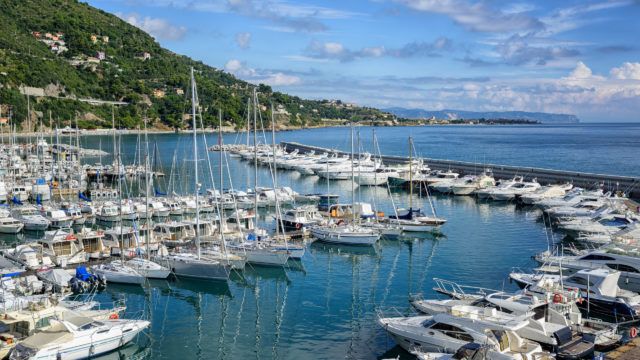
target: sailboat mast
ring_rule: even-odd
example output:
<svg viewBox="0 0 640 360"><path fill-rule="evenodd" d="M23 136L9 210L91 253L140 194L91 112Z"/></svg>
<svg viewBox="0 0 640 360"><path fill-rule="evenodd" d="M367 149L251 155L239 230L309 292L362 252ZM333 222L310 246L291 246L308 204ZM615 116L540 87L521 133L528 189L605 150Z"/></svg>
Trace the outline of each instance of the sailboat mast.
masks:
<svg viewBox="0 0 640 360"><path fill-rule="evenodd" d="M146 113L145 115L144 124L145 146L145 204L145 215L147 232L146 235L146 239L145 239L147 259L150 260L150 254L151 228L151 218L149 215L149 209L150 205L149 196L149 178L150 174L149 163L149 150L148 143L147 122Z"/></svg>
<svg viewBox="0 0 640 360"><path fill-rule="evenodd" d="M254 104L253 113L253 124L254 130L253 134L254 152L254 202L256 222L257 222L258 210L258 196L257 192L258 174L257 148L257 105L258 107L257 100L257 91L255 87L253 90L253 95L254 99L253 100Z"/></svg>
<svg viewBox="0 0 640 360"><path fill-rule="evenodd" d="M222 198L222 193L224 184L223 171L223 149L222 126L222 113L220 108L219 111L219 129L218 133L219 155L219 167L220 165L219 177L220 181L219 182L219 187L220 195Z"/></svg>
<svg viewBox="0 0 640 360"><path fill-rule="evenodd" d="M194 74L194 69L191 68L192 97L192 116L193 136L194 164L194 168L195 176L194 175L195 186L196 217L195 221L196 225L195 233L196 241L197 255L199 260L201 254L199 232L200 228L199 209L199 192L198 169L197 134L196 109L196 86Z"/></svg>
<svg viewBox="0 0 640 360"><path fill-rule="evenodd" d="M410 136L408 142L409 140L409 185L410 189L409 204L409 211L411 211L412 207L413 187L413 182L412 177L413 173L412 166L412 137Z"/></svg>
<svg viewBox="0 0 640 360"><path fill-rule="evenodd" d="M355 213L355 193L354 180L355 182L354 175L354 161L355 163L354 154L354 132L353 123L351 123L351 178L351 204L352 210L351 208L353 222L355 222L356 218Z"/></svg>

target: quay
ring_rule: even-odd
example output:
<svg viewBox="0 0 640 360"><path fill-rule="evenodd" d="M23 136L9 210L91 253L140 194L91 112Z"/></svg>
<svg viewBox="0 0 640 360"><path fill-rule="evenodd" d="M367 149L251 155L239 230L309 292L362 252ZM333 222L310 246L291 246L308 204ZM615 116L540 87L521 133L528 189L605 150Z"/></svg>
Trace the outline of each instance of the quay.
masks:
<svg viewBox="0 0 640 360"><path fill-rule="evenodd" d="M605 360L635 360L640 359L640 338L635 338L629 342L606 354Z"/></svg>
<svg viewBox="0 0 640 360"><path fill-rule="evenodd" d="M620 191L626 193L629 198L636 200L640 199L640 177L634 177L571 171L540 168L468 162L442 159L423 158L430 168L434 170L455 170L461 175L476 174L487 168L492 170L493 174L496 178L510 178L514 176L523 176L529 178L535 178L541 183L564 183L569 182L577 186L590 189L600 187L607 191L616 192ZM313 151L317 153L328 152L350 156L348 152L308 145L295 142L280 142L282 148L289 152L296 150L303 152ZM408 157L382 155L381 159L384 164L389 165L407 163Z"/></svg>

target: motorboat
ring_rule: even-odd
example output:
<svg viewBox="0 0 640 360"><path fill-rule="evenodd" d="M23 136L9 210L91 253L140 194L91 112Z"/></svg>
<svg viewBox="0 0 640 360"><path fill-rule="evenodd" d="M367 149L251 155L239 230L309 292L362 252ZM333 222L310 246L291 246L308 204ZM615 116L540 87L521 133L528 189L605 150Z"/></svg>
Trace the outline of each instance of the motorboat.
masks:
<svg viewBox="0 0 640 360"><path fill-rule="evenodd" d="M58 266L65 267L68 265L81 263L86 261L87 257L81 240L68 230L59 229L57 230L46 231L44 238L37 241L41 245L43 257L45 256L49 257L54 264Z"/></svg>
<svg viewBox="0 0 640 360"><path fill-rule="evenodd" d="M3 215L7 215L7 216L0 216L0 233L9 234L16 234L22 231L24 224L20 221L8 215L8 212Z"/></svg>
<svg viewBox="0 0 640 360"><path fill-rule="evenodd" d="M47 229L50 225L50 221L43 217L37 209L33 206L25 205L26 206L17 207L13 208L11 212L12 216L24 224L24 230L35 231L43 231Z"/></svg>
<svg viewBox="0 0 640 360"><path fill-rule="evenodd" d="M112 351L124 346L133 340L136 336L150 325L150 321L140 320L124 320L120 319L96 320L88 317L79 316L75 317L67 317L63 320L50 319L51 327L28 337L16 346L11 353L10 360L53 359L57 358L70 360L90 358Z"/></svg>
<svg viewBox="0 0 640 360"><path fill-rule="evenodd" d="M533 192L526 194L522 194L519 199L522 203L528 205L532 205L541 201L547 199L555 198L563 196L574 187L569 183L565 184L557 185L551 185L543 186L537 190Z"/></svg>
<svg viewBox="0 0 640 360"><path fill-rule="evenodd" d="M620 319L636 319L640 313L640 295L627 290L621 290L618 284L621 273L617 271L605 269L595 269L591 270L581 270L571 275L564 276L551 274L532 274L513 272L508 276L519 285L531 292L548 293L556 290L577 289L585 301L578 301L579 307L584 311L606 317Z"/></svg>
<svg viewBox="0 0 640 360"><path fill-rule="evenodd" d="M508 189L518 183L522 183L524 180L522 176L515 176L511 179L507 180L502 180L496 183L496 186L490 187L486 187L482 189L479 189L475 191L476 196L480 199L489 199L492 192L500 190L504 190Z"/></svg>
<svg viewBox="0 0 640 360"><path fill-rule="evenodd" d="M411 303L417 310L428 315L447 313L457 316L468 317L475 317L494 316L493 312L486 309L495 309L502 317L515 316L523 316L528 319L528 325L516 331L522 337L542 344L552 348L557 346L558 342L554 334L566 327L570 327L574 337L581 333L587 335L587 342L592 340L599 349L607 349L613 347L621 340L621 336L617 333L617 327L603 322L583 319L582 315L576 304L579 296L577 292L569 291L550 293L532 293L524 291L515 293L498 292L461 299L431 300L413 299Z"/></svg>
<svg viewBox="0 0 640 360"><path fill-rule="evenodd" d="M3 250L3 255L12 260L32 270L54 265L48 255L43 254L42 245L37 243L29 243L27 244L20 244L13 248Z"/></svg>
<svg viewBox="0 0 640 360"><path fill-rule="evenodd" d="M627 244L614 242L603 246L596 250L577 255L554 255L553 253L546 251L535 256L535 260L542 264L553 266L562 267L564 274L572 274L582 270L598 269L602 268L616 270L620 272L618 284L620 288L631 291L636 293L640 292L640 245L633 241Z"/></svg>
<svg viewBox="0 0 640 360"><path fill-rule="evenodd" d="M488 170L482 174L478 176L472 177L466 177L466 176L461 179L454 181L451 186L451 192L455 195L470 195L478 190L488 188L495 186L496 182L491 172Z"/></svg>
<svg viewBox="0 0 640 360"><path fill-rule="evenodd" d="M167 247L174 247L186 245L192 241L195 237L195 230L188 222L171 221L169 222L155 224L153 231L154 236Z"/></svg>
<svg viewBox="0 0 640 360"><path fill-rule="evenodd" d="M523 181L523 182L514 183L512 186L501 188L496 189L490 192L489 196L492 200L499 201L507 201L515 199L521 195L534 192L542 186L534 178L532 181L528 182Z"/></svg>
<svg viewBox="0 0 640 360"><path fill-rule="evenodd" d="M95 215L97 220L104 222L117 222L121 220L120 213L120 209L115 203L111 202L106 202L100 207Z"/></svg>
<svg viewBox="0 0 640 360"><path fill-rule="evenodd" d="M284 232L297 231L305 233L308 232L310 227L319 223L324 220L315 206L308 205L304 205L287 210L281 215L276 214L276 223L279 230Z"/></svg>
<svg viewBox="0 0 640 360"><path fill-rule="evenodd" d="M73 219L64 212L63 210L50 208L42 208L41 213L49 222L51 228L57 229L61 229L70 228L73 224Z"/></svg>
<svg viewBox="0 0 640 360"><path fill-rule="evenodd" d="M105 237L104 231L100 230L95 230L88 228L83 228L74 234L81 242L84 248L84 252L88 255L90 259L100 259L109 257L111 255L111 251L110 247L105 244L104 236Z"/></svg>
<svg viewBox="0 0 640 360"><path fill-rule="evenodd" d="M152 211L153 217L168 217L170 214L170 209L164 205L164 203L160 201L153 201L149 203L150 211Z"/></svg>
<svg viewBox="0 0 640 360"><path fill-rule="evenodd" d="M421 316L386 318L378 318L378 324L388 332L398 345L408 351L439 352L454 353L461 347L469 343L486 344L495 358L504 359L516 358L521 359L536 359L536 354L544 354L540 344L524 339L515 332L526 325L527 321L511 321L507 323L495 323L488 321L459 317L448 314L440 314L432 316Z"/></svg>

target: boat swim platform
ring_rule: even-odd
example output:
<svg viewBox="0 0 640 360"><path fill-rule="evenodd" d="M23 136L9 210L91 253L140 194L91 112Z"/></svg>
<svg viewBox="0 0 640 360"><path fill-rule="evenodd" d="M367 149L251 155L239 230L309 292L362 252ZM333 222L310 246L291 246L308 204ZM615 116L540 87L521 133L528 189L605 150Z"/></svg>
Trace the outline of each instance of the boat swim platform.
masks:
<svg viewBox="0 0 640 360"><path fill-rule="evenodd" d="M491 169L495 178L511 178L515 176L522 176L529 179L535 179L542 184L563 183L569 182L576 186L588 189L594 189L602 187L604 191L619 192L625 192L629 198L640 200L640 177L622 176L541 168L468 162L442 159L422 158L432 170L454 170L462 175L479 174L485 169ZM296 150L302 153L312 151L319 153L326 152L350 156L348 152L308 145L295 142L280 142L281 146L288 152ZM408 163L408 157L392 156L383 155L381 158L384 165L404 164Z"/></svg>

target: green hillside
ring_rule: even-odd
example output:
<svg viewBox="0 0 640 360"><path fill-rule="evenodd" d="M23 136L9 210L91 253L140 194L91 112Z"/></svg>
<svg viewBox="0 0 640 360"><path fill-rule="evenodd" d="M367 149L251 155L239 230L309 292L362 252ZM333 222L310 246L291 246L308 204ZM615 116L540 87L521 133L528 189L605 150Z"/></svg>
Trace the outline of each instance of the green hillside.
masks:
<svg viewBox="0 0 640 360"><path fill-rule="evenodd" d="M203 107L203 119L207 125L217 124L218 109L222 109L225 123L241 127L244 121L247 98L251 91L251 85L225 72L162 48L151 36L113 15L74 0L0 0L0 103L5 117L9 106L13 114L13 121L26 128L27 98L20 90L21 86L36 87L25 91L34 95L31 99L33 113L39 120L32 118L31 123L42 122L45 127L69 124L72 119L79 118L80 128L110 127L112 109L121 126L131 128L140 125L143 117L156 120L156 126L184 127L183 115L189 108L187 93L190 66L197 70L198 91ZM279 105L278 122L288 126L318 125L327 119L343 119L357 121L381 120L390 119L389 115L376 109L351 106L337 102L304 100L298 97L272 91L269 86L259 85L261 103ZM127 103L127 105L95 104L84 102L78 99L93 99Z"/></svg>

